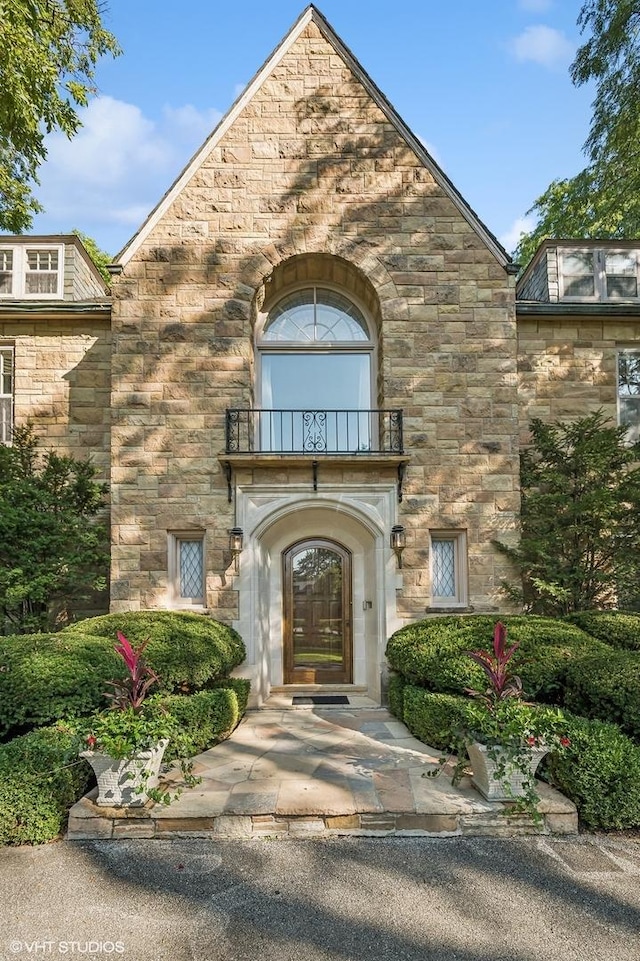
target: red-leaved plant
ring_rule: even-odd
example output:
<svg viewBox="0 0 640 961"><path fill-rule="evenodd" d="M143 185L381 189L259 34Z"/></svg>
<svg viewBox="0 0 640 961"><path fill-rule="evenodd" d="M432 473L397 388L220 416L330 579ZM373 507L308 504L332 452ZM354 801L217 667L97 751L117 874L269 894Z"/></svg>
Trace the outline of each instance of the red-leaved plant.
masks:
<svg viewBox="0 0 640 961"><path fill-rule="evenodd" d="M522 696L522 682L519 676L511 672L510 663L519 646L517 642L507 648L507 630L504 624L497 622L494 629L493 642L493 651L481 650L467 652L468 656L481 667L489 683L484 693L473 689L467 689L467 693L486 702L489 707L493 707L505 699Z"/></svg>
<svg viewBox="0 0 640 961"><path fill-rule="evenodd" d="M159 681L159 676L145 661L142 655L149 641L149 638L137 647L133 647L124 634L118 630L117 635L119 643L114 646L114 651L123 659L129 675L124 679L107 682L113 688L113 692L105 692L105 696L111 700L113 708L123 711L131 708L136 714L140 711L151 686Z"/></svg>

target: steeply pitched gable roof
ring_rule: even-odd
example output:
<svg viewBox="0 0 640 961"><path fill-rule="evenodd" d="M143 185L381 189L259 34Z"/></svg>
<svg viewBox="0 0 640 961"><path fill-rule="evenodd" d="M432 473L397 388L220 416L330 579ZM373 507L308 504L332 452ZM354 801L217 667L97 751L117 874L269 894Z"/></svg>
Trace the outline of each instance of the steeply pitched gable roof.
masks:
<svg viewBox="0 0 640 961"><path fill-rule="evenodd" d="M160 201L138 231L116 257L115 264L122 266L126 265L209 154L217 145L255 93L274 70L310 22L315 24L323 36L362 84L381 111L431 174L436 182L502 266L510 266L511 259L505 249L468 204L444 172L403 120L318 9L313 4L308 6L286 36L270 56Z"/></svg>

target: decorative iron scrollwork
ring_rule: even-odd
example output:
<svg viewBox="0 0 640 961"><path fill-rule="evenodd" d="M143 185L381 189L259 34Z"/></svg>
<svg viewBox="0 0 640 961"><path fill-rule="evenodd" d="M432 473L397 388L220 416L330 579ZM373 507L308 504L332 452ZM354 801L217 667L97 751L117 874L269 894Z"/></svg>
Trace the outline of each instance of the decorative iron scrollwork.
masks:
<svg viewBox="0 0 640 961"><path fill-rule="evenodd" d="M323 453L327 452L327 412L319 410L302 411L303 429L303 452L308 453Z"/></svg>

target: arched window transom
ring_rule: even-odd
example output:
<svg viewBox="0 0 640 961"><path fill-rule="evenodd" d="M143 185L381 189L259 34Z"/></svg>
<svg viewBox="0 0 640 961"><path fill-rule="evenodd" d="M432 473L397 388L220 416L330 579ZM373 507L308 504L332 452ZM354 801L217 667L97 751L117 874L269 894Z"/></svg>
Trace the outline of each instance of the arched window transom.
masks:
<svg viewBox="0 0 640 961"><path fill-rule="evenodd" d="M270 313L263 334L263 340L269 342L324 343L333 342L370 341L366 322L359 308L345 297L338 293L329 289L313 287L290 294L280 301Z"/></svg>

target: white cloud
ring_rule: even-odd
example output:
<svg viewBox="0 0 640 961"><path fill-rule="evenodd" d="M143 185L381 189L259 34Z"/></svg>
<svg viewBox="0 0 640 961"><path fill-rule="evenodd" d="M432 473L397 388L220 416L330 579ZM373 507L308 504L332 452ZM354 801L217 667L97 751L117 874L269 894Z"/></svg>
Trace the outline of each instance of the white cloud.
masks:
<svg viewBox="0 0 640 961"><path fill-rule="evenodd" d="M212 108L204 111L200 111L190 103L178 108L173 108L169 106L164 106L164 115L169 126L180 132L185 136L197 142L203 142L220 121L222 114L219 110Z"/></svg>
<svg viewBox="0 0 640 961"><path fill-rule="evenodd" d="M46 212L36 218L33 229L44 232L67 231L75 226L94 236L100 245L113 252L127 240L130 233L141 224L174 179L221 118L221 112L212 108L199 110L189 103L178 107L166 106L158 121L146 117L138 106L105 95L92 100L86 109L79 112L83 125L72 140L57 132L46 138L48 156L40 171L41 186L36 193Z"/></svg>
<svg viewBox="0 0 640 961"><path fill-rule="evenodd" d="M523 10L528 12L539 13L545 12L553 6L553 0L519 0L519 7Z"/></svg>
<svg viewBox="0 0 640 961"><path fill-rule="evenodd" d="M439 153L435 146L420 135L417 135L417 138L424 147L439 166L442 166L442 161Z"/></svg>
<svg viewBox="0 0 640 961"><path fill-rule="evenodd" d="M514 58L521 62L533 62L548 68L552 68L566 65L574 55L574 46L562 32L545 25L528 26L523 32L511 40L509 45Z"/></svg>
<svg viewBox="0 0 640 961"><path fill-rule="evenodd" d="M499 240L505 249L510 252L514 250L518 243L522 234L530 232L535 225L535 219L531 217L521 217L516 219L507 232L499 236Z"/></svg>

